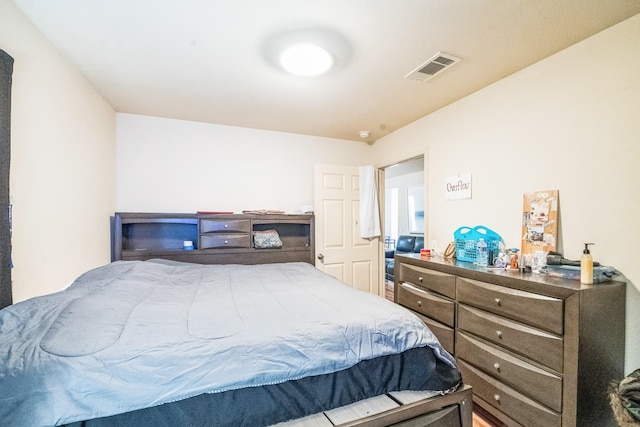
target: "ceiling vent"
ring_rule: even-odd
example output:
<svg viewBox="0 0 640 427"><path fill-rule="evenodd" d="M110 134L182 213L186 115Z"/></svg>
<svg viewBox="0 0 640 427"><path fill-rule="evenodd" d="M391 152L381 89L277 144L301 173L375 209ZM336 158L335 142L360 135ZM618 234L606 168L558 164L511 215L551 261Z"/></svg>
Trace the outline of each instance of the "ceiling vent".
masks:
<svg viewBox="0 0 640 427"><path fill-rule="evenodd" d="M405 76L405 78L423 81L427 81L459 62L461 59L445 53L439 52L427 61Z"/></svg>

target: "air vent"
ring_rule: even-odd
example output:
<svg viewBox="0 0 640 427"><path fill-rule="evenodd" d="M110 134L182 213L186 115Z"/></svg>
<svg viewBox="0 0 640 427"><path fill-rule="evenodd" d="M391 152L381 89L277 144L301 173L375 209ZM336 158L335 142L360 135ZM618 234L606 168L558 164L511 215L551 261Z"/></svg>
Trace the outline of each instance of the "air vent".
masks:
<svg viewBox="0 0 640 427"><path fill-rule="evenodd" d="M405 76L405 78L418 80L421 81L426 81L454 65L462 59L445 53L439 52L427 61Z"/></svg>

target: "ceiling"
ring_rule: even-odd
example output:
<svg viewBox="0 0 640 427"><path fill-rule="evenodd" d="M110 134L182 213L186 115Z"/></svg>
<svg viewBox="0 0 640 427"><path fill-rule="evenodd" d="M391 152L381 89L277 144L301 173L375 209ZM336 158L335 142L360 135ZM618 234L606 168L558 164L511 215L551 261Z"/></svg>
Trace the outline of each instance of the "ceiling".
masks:
<svg viewBox="0 0 640 427"><path fill-rule="evenodd" d="M640 12L640 0L243 0L13 0L53 45L81 71L117 112L138 114L360 141L372 142L397 129ZM330 33L341 42L335 69L320 77L292 77L274 66L271 51L278 37L297 31ZM440 51L463 59L425 83L404 77ZM370 131L370 137L360 138L359 131Z"/></svg>

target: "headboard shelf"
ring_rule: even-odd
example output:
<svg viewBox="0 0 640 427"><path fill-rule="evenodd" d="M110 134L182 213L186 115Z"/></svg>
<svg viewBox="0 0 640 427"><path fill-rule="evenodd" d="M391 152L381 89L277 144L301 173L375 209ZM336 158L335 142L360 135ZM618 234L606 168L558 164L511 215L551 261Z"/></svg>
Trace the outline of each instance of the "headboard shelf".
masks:
<svg viewBox="0 0 640 427"><path fill-rule="evenodd" d="M299 261L315 264L314 231L314 215L258 214L236 214L134 213L118 212L111 219L112 261L123 260L144 260L154 258L159 258L206 264L248 264L290 262ZM253 231L277 230L283 245L280 249L258 249L253 246ZM192 241L194 246L194 250L183 250L183 241Z"/></svg>

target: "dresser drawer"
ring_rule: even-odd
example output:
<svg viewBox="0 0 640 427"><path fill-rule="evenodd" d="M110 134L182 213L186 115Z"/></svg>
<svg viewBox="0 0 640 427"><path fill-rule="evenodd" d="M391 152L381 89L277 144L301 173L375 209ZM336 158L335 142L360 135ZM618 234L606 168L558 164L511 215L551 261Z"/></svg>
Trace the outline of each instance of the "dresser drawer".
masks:
<svg viewBox="0 0 640 427"><path fill-rule="evenodd" d="M483 311L474 309L463 305L458 305L458 328L472 333L529 358L559 372L563 371L563 342L562 338Z"/></svg>
<svg viewBox="0 0 640 427"><path fill-rule="evenodd" d="M407 264L400 264L399 280L402 281L411 283L420 287L428 289L453 299L455 299L456 291L456 277L452 275L422 268Z"/></svg>
<svg viewBox="0 0 640 427"><path fill-rule="evenodd" d="M561 427L561 418L559 414L545 407L521 394L491 377L474 368L461 360L458 364L464 382L472 386L474 395L476 395L498 409L511 418L519 423L528 427Z"/></svg>
<svg viewBox="0 0 640 427"><path fill-rule="evenodd" d="M249 248L251 244L250 234L232 234L218 233L220 234L201 235L200 249L225 248Z"/></svg>
<svg viewBox="0 0 640 427"><path fill-rule="evenodd" d="M463 333L458 332L456 336L456 356L469 363L495 378L556 411L560 412L562 408L562 379L529 363Z"/></svg>
<svg viewBox="0 0 640 427"><path fill-rule="evenodd" d="M244 219L237 220L209 219L201 219L200 224L200 233L219 232L233 232L240 233L244 232L249 233L251 230L250 220Z"/></svg>
<svg viewBox="0 0 640 427"><path fill-rule="evenodd" d="M454 339L455 335L454 333L454 329L425 316L418 313L415 313L428 327L433 333L436 337L445 350L451 354L454 354Z"/></svg>
<svg viewBox="0 0 640 427"><path fill-rule="evenodd" d="M483 282L458 277L457 286L457 297L459 302L474 306L561 335L563 334L563 300L544 296L528 292L512 289Z"/></svg>
<svg viewBox="0 0 640 427"><path fill-rule="evenodd" d="M400 283L397 289L398 293L397 302L402 305L436 320L443 323L448 326L453 327L455 319L455 303L451 300L446 299L407 283Z"/></svg>

